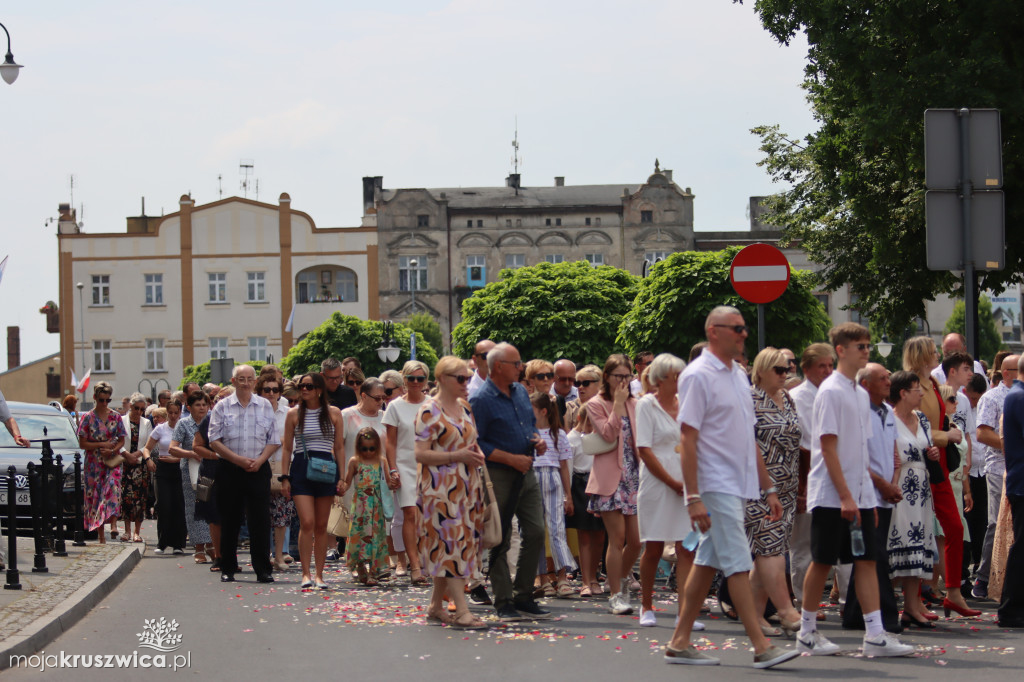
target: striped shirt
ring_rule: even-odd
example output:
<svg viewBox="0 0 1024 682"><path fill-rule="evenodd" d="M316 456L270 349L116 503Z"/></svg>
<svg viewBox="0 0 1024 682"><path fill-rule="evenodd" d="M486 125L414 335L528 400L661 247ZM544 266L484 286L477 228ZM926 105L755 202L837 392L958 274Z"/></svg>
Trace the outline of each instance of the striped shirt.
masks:
<svg viewBox="0 0 1024 682"><path fill-rule="evenodd" d="M311 409L306 408L302 430L295 430L293 447L295 452L303 452L303 439L305 443L305 447L310 451L319 452L333 452L334 446L335 431L332 423L326 432L322 431L319 419L321 408Z"/></svg>

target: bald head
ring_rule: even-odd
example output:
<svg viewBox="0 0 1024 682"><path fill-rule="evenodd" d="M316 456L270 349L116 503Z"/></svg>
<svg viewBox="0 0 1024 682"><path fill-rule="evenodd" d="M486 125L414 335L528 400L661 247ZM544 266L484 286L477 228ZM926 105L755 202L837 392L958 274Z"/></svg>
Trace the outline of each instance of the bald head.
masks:
<svg viewBox="0 0 1024 682"><path fill-rule="evenodd" d="M879 405L888 398L891 385L890 378L890 372L882 365L878 363L868 363L865 367L859 370L856 376L857 383L861 385L867 392L873 405Z"/></svg>
<svg viewBox="0 0 1024 682"><path fill-rule="evenodd" d="M1004 359L1000 368L1003 384L1008 387L1012 386L1013 381L1018 379L1019 365L1020 355L1007 355Z"/></svg>
<svg viewBox="0 0 1024 682"><path fill-rule="evenodd" d="M554 363L555 380L554 389L557 395L564 397L568 396L572 391L576 374L576 367L574 363L567 359L560 359Z"/></svg>
<svg viewBox="0 0 1024 682"><path fill-rule="evenodd" d="M943 356L946 356L954 352L966 353L966 340L964 336L958 333L950 333L944 337L941 346Z"/></svg>
<svg viewBox="0 0 1024 682"><path fill-rule="evenodd" d="M485 339L478 342L474 347L473 360L474 358L477 374L483 379L488 378L488 365L486 361L487 355L496 345L491 339Z"/></svg>

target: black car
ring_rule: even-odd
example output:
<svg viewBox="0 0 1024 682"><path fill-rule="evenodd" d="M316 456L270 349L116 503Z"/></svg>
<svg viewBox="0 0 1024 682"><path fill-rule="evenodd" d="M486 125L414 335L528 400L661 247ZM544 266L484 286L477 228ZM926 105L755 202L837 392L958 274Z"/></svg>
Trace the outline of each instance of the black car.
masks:
<svg viewBox="0 0 1024 682"><path fill-rule="evenodd" d="M79 446L75 422L71 415L56 403L46 405L8 401L7 405L17 423L22 435L32 441L43 438L62 439L51 443L54 455L61 455L66 529L69 534L74 528L74 455L80 452L84 466L84 453ZM32 531L32 516L27 464L31 462L41 465L42 443L34 442L27 449L18 446L6 428L0 427L0 524L6 531L8 524L8 472L11 465L15 466L17 530L22 531ZM50 489L51 510L55 508L56 494Z"/></svg>

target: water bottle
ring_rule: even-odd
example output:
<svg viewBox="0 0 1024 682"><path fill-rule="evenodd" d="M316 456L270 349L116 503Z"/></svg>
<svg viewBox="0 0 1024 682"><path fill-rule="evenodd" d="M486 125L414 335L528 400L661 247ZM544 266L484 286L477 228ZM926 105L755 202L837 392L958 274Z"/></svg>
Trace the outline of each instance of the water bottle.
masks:
<svg viewBox="0 0 1024 682"><path fill-rule="evenodd" d="M860 523L854 520L851 524L850 536L851 538L851 552L854 557L862 557L865 553L865 549L863 533Z"/></svg>

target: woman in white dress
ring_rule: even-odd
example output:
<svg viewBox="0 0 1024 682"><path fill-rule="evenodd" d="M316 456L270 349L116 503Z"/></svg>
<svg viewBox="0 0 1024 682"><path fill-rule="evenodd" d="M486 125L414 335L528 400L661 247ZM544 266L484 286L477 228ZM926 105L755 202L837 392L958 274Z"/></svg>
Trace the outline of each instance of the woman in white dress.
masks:
<svg viewBox="0 0 1024 682"><path fill-rule="evenodd" d="M905 604L901 624L905 627L933 628L920 597L920 581L931 579L935 560L934 513L925 456L936 461L940 454L938 448L932 446L929 434L930 423L917 408L921 404L923 393L918 377L910 371L899 371L891 376L890 402L893 406L897 434L896 449L900 462L897 484L902 494L902 500L894 506L887 548L891 577L902 581Z"/></svg>
<svg viewBox="0 0 1024 682"><path fill-rule="evenodd" d="M647 370L648 381L656 392L642 396L636 407L636 442L641 463L637 508L640 541L645 543L640 565L641 589L641 607L639 625L646 627L656 626L656 619L652 603L653 589L658 563L662 557L666 541L674 543L676 552L677 590L682 592L693 560L693 552L684 548L682 542L692 531L687 506L682 474L680 433L676 418L678 411L677 380L686 363L672 354L663 353L656 357ZM702 630L704 626L696 623L694 629Z"/></svg>

